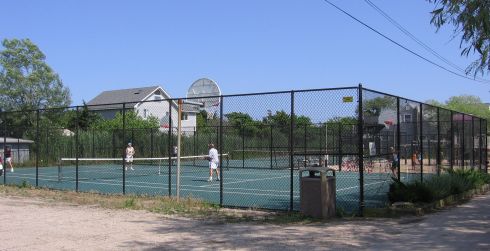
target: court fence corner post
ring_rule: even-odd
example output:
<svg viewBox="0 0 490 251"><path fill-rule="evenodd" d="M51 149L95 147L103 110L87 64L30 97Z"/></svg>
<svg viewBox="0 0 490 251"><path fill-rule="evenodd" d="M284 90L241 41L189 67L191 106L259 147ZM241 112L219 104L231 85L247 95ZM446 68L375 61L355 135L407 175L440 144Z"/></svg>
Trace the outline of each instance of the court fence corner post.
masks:
<svg viewBox="0 0 490 251"><path fill-rule="evenodd" d="M400 98L398 97L396 98L397 112L396 110L397 116L397 122L396 131L397 129L396 138L396 146L397 162L397 180L400 181L401 179L401 137L400 112Z"/></svg>

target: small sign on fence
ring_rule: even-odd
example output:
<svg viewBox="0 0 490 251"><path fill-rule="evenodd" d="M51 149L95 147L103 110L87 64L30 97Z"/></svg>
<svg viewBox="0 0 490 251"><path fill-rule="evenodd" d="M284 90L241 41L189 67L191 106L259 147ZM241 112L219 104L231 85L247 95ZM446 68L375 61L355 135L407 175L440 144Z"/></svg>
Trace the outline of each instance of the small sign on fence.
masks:
<svg viewBox="0 0 490 251"><path fill-rule="evenodd" d="M351 96L345 96L344 98L343 96L343 101L344 103L353 102L353 97Z"/></svg>

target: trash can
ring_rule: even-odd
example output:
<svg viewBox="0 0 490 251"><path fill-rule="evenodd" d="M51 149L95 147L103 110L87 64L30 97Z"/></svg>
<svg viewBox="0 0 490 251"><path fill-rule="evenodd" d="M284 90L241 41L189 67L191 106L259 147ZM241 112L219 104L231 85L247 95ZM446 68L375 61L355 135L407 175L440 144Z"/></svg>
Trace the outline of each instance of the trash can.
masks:
<svg viewBox="0 0 490 251"><path fill-rule="evenodd" d="M304 167L299 169L300 187L300 209L303 214L318 218L326 218L335 217L336 213L336 185L335 170L327 167ZM331 176L326 175L331 172ZM304 172L308 175L303 176Z"/></svg>

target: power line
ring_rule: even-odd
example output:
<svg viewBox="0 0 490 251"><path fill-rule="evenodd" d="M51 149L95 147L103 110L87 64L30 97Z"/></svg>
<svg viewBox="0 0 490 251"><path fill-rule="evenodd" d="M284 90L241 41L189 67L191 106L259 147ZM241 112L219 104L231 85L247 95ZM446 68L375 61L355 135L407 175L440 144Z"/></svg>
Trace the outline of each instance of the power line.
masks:
<svg viewBox="0 0 490 251"><path fill-rule="evenodd" d="M396 27L406 35L416 42L421 46L427 51L455 69L465 74L465 75L469 75L465 72L465 70L448 60L431 48L426 44L416 37L385 12L371 1L369 0L363 0L384 17L392 24ZM475 76L475 79L481 79L479 80L490 82L490 81L482 78L479 78Z"/></svg>
<svg viewBox="0 0 490 251"><path fill-rule="evenodd" d="M444 67L430 60L411 50L397 42L385 35L368 25L350 14L339 7L332 3L328 0L324 0L324 1L343 13L374 32L386 39L405 50L419 58L427 62L448 72L460 77L470 80L482 83L487 83L488 85L489 81L487 81L471 78L465 75L460 74Z"/></svg>

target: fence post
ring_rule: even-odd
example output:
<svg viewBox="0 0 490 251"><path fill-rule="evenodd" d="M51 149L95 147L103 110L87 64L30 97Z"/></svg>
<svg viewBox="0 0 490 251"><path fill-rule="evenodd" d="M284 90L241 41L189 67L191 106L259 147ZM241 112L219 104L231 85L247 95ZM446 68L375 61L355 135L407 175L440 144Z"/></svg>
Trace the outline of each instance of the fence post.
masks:
<svg viewBox="0 0 490 251"><path fill-rule="evenodd" d="M50 142L49 141L49 126L46 126L46 146L45 144L46 149L46 153L45 160L46 158L45 164L49 166L49 146Z"/></svg>
<svg viewBox="0 0 490 251"><path fill-rule="evenodd" d="M474 130L474 118L475 117L471 116L471 143L472 141L471 150L471 161L470 168L473 169L474 169L475 159L475 151L474 144L475 146L474 137L475 137Z"/></svg>
<svg viewBox="0 0 490 251"><path fill-rule="evenodd" d="M241 125L242 141L242 168L245 168L245 129L243 121L242 121Z"/></svg>
<svg viewBox="0 0 490 251"><path fill-rule="evenodd" d="M269 147L270 155L270 168L273 169L273 129L271 124L270 126L270 139L269 143L270 149Z"/></svg>
<svg viewBox="0 0 490 251"><path fill-rule="evenodd" d="M219 159L220 163L219 162L220 176L220 206L223 206L223 173L224 169L222 168L223 164L223 99L224 101L223 96L220 96L220 113L219 132L219 153L221 154Z"/></svg>
<svg viewBox="0 0 490 251"><path fill-rule="evenodd" d="M127 104L123 103L123 107L122 116L123 114L122 121L122 127L123 133L122 131L123 137L123 144L126 144L126 105ZM122 155L122 159L123 181L123 194L127 193L126 192L125 190L126 186L126 175L125 151L124 151Z"/></svg>
<svg viewBox="0 0 490 251"><path fill-rule="evenodd" d="M396 137L396 143L397 163L398 170L397 171L397 177L398 181L400 181L401 171L401 137L400 126L401 128L400 121L400 99L401 98L397 97L397 123L396 130L397 130Z"/></svg>
<svg viewBox="0 0 490 251"><path fill-rule="evenodd" d="M168 100L169 108L169 118L168 137L168 163L168 195L170 196L172 195L171 190L171 182L172 178L171 174L172 170L172 145L173 141L172 134L172 122L173 124L172 117L172 100Z"/></svg>
<svg viewBox="0 0 490 251"><path fill-rule="evenodd" d="M453 112L451 109L450 114L450 169L453 170L454 160L454 133L453 116Z"/></svg>
<svg viewBox="0 0 490 251"><path fill-rule="evenodd" d="M342 167L342 149L342 122L339 122L338 127L338 143L339 147L338 164L339 171L341 171Z"/></svg>
<svg viewBox="0 0 490 251"><path fill-rule="evenodd" d="M482 123L483 119L481 117L479 120L479 130L480 128L479 135L479 168L481 172L483 168L483 158L484 154L483 149L484 151L483 144L484 146L483 138L482 127Z"/></svg>
<svg viewBox="0 0 490 251"><path fill-rule="evenodd" d="M75 137L75 149L76 167L76 192L80 191L79 190L79 148L79 108L77 105L76 110L76 118Z"/></svg>
<svg viewBox="0 0 490 251"><path fill-rule="evenodd" d="M95 158L95 128L92 128L92 157Z"/></svg>
<svg viewBox="0 0 490 251"><path fill-rule="evenodd" d="M465 116L466 115L462 114L462 130L461 151L461 164L463 169L465 169Z"/></svg>
<svg viewBox="0 0 490 251"><path fill-rule="evenodd" d="M441 108L437 107L437 138L436 157L436 167L437 175L440 175L441 159L441 154L440 156L441 151L440 142L440 109Z"/></svg>
<svg viewBox="0 0 490 251"><path fill-rule="evenodd" d="M293 179L294 171L293 173L294 165L294 131L295 123L294 119L295 115L294 110L294 91L293 89L290 93L290 109L291 107L290 116L290 122L289 141L290 161L290 211L294 210L293 209L293 188L294 190L293 183Z"/></svg>
<svg viewBox="0 0 490 251"><path fill-rule="evenodd" d="M421 102L419 105L420 108L419 121L420 132L419 137L419 142L420 160L420 180L422 183L423 179L423 172L424 172L423 168L424 154L423 149L424 151L423 144L423 105ZM418 156L417 157L418 159Z"/></svg>
<svg viewBox="0 0 490 251"><path fill-rule="evenodd" d="M359 178L359 184L360 188L359 193L359 214L362 218L364 211L364 180L363 159L364 155L363 136L364 131L363 120L363 89L362 84L359 84L358 91L358 129L357 127L358 135L358 152Z"/></svg>
<svg viewBox="0 0 490 251"><path fill-rule="evenodd" d="M7 114L8 113L4 112L4 129L3 146L3 160L7 159L5 157L5 156L7 144L6 138L7 136ZM3 174L4 184L6 184L7 168L7 166L4 166L4 172ZM36 152L38 147L39 142L37 142L36 148ZM37 159L37 154L36 157Z"/></svg>
<svg viewBox="0 0 490 251"><path fill-rule="evenodd" d="M36 159L35 157L36 165L36 187L38 187L39 175L39 145L40 147L39 140L39 132L40 112L38 109L36 112ZM5 174L6 167L4 167L4 172Z"/></svg>

